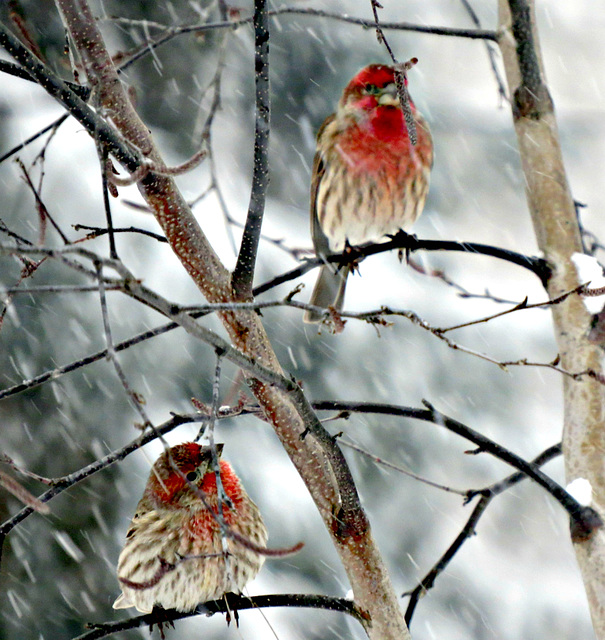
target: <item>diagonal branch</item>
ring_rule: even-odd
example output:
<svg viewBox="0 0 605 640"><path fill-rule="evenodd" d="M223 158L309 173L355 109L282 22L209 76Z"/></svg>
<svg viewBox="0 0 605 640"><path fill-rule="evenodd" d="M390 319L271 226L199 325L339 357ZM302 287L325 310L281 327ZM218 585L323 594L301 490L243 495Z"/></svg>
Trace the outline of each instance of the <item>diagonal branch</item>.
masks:
<svg viewBox="0 0 605 640"><path fill-rule="evenodd" d="M125 373L118 359L115 351L106 299L104 282L101 262L95 262L95 267L97 272L98 288L101 306L101 312L106 344L107 358L112 364L118 378L124 390L142 419L144 428L153 424L150 420L144 407L144 402L141 396L131 388Z"/></svg>
<svg viewBox="0 0 605 640"><path fill-rule="evenodd" d="M409 595L410 599L405 614L406 623L410 625L415 610L420 600L434 585L437 578L446 568L450 562L466 541L475 535L477 523L485 512L492 499L512 486L525 479L526 475L518 472L511 475L503 480L475 493L482 496L473 510L465 525L459 534L439 560L412 591L403 595ZM532 464L539 467L561 454L561 445L559 444L548 448L533 460Z"/></svg>
<svg viewBox="0 0 605 640"><path fill-rule="evenodd" d="M416 409L380 403L327 401L314 402L313 407L317 410L353 411L363 413L375 413L379 414L404 416L436 424L468 440L479 447L476 453L486 452L512 466L536 482L555 498L568 512L572 521L572 527L576 522L594 532L604 526L594 509L582 505L558 484L546 475L535 465L490 439L456 420L441 413L425 400L424 404L427 409Z"/></svg>
<svg viewBox="0 0 605 640"><path fill-rule="evenodd" d="M77 483L123 459L146 444L173 430L180 425L199 421L205 419L204 415L198 412L192 415L175 415L163 424L143 434L122 448L113 451L102 458L72 473L59 478L53 479L51 487L37 498L43 503L45 503ZM16 526L34 512L33 508L28 506L0 525L0 560L2 551L2 546L5 536Z"/></svg>
<svg viewBox="0 0 605 640"><path fill-rule="evenodd" d="M0 45L13 57L26 68L30 78L36 82L69 111L84 127L101 141L115 157L119 159L130 171L135 171L142 161L140 154L127 145L124 139L107 123L92 110L86 103L69 85L53 73L51 69L42 63L32 54L21 43L5 26L0 23Z"/></svg>

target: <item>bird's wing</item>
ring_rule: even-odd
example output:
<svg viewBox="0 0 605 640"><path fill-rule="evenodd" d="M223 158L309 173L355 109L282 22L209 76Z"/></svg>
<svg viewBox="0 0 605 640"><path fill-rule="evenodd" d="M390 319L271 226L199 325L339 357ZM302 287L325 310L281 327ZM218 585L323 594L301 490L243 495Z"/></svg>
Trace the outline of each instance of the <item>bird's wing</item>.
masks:
<svg viewBox="0 0 605 640"><path fill-rule="evenodd" d="M316 253L319 257L331 254L328 239L321 228L317 210L317 195L321 181L325 173L326 167L324 161L319 152L316 152L313 163L312 172L310 200L311 235ZM317 141L321 138L326 128L335 118L335 113L325 119L320 128L317 135Z"/></svg>

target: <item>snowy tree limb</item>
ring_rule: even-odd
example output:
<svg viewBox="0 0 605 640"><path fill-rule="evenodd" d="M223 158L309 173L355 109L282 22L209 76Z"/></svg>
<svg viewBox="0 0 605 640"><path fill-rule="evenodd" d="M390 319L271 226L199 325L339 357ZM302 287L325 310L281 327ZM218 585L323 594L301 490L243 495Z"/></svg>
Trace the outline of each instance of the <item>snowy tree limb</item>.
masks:
<svg viewBox="0 0 605 640"><path fill-rule="evenodd" d="M526 193L538 244L552 269L547 285L549 296L553 298L581 284L571 259L574 253L582 253L580 231L562 157L552 99L546 86L534 16L533 0L499 0L499 21L506 34L500 41L510 93L513 98L513 116L526 184ZM591 379L576 380L565 378L563 384L565 413L563 435L563 447L568 483L580 477L588 480L593 490L593 506L601 515L605 514L605 477L603 473L603 452L605 448L605 393L602 385ZM587 340L591 317L580 298L572 296L553 309L554 328L563 367L571 369L602 371L602 350ZM575 550L584 579L596 637L603 640L605 636L605 532L602 528L588 540L576 541Z"/></svg>

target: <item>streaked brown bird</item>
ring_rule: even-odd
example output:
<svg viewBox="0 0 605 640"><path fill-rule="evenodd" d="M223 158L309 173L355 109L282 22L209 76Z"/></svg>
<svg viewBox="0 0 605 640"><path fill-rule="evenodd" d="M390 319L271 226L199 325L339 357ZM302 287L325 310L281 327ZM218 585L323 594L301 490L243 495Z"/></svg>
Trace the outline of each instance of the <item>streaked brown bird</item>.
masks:
<svg viewBox="0 0 605 640"><path fill-rule="evenodd" d="M311 232L316 254L321 257L343 251L346 247L379 241L402 230L408 230L422 212L429 186L429 176L433 161L433 144L428 124L410 99L410 107L417 129L417 144L411 143L397 90L394 67L373 63L364 68L349 82L340 99L336 113L329 116L319 129L311 183ZM332 306L338 311L342 311L349 266L323 265L309 303L324 308ZM303 320L312 323L320 322L325 316L322 312L307 311Z"/></svg>
<svg viewBox="0 0 605 640"><path fill-rule="evenodd" d="M221 505L224 521L229 530L245 540L244 544L223 532L215 516L220 513L216 476L213 468L211 449L189 441L166 450L153 465L143 496L138 505L118 561L118 576L122 592L113 605L115 609L134 607L142 613L150 613L154 606L181 611L191 611L200 603L216 599L229 592L240 592L246 584L256 576L264 561L264 556L254 551L254 547L265 548L267 539L267 530L257 507L248 496L229 463L224 460L219 461L221 483L228 499ZM217 445L217 453L221 454L223 445Z"/></svg>

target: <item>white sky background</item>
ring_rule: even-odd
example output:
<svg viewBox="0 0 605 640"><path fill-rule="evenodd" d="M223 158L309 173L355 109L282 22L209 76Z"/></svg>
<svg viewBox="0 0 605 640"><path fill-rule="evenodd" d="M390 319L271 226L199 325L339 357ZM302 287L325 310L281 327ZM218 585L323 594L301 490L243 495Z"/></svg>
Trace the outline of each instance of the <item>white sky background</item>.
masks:
<svg viewBox="0 0 605 640"><path fill-rule="evenodd" d="M560 375L545 369L511 368L506 374L493 365L448 348L404 319L381 331L350 321L343 335L333 336L303 325L299 311L268 310L262 315L284 367L301 380L313 399L374 400L420 407L421 398L529 459L560 439L562 419ZM537 250L525 199L510 110L501 104L482 42L388 31L387 36L400 59L416 56L421 60L410 74L410 93L431 124L437 152L425 214L413 229L420 237L477 241L535 255ZM592 639L583 589L569 540L566 515L543 491L524 483L492 503L477 532L418 608L412 627L414 640ZM311 246L308 230L308 181L313 152L311 133L334 105L345 82L366 62L388 60L370 30L304 17L281 17L272 50L274 101L272 151L273 180L264 232L294 247ZM602 171L605 159L605 47L605 14L589 2L563 3L539 2L538 17L547 77L555 105L572 194L588 207L581 212L585 227L604 239ZM218 437L226 442L225 456L233 462L264 514L275 546L305 541L305 550L293 559L269 562L249 592L307 591L344 596L349 586L308 496L268 427L250 418L219 427ZM346 451L398 592L411 588L453 540L473 507L461 508L461 499L423 486ZM362 417L326 425L394 463L406 465L433 480L462 489L482 487L510 472L486 456L464 456L470 445L431 425ZM483 300L460 300L448 286L400 265L393 254L367 260L349 285L346 308L369 309L385 304L414 311L436 326L452 325L503 309ZM243 221L248 203L253 119L250 105L250 31L241 29L233 38L223 86L224 106L213 135L223 187L231 215ZM147 396L151 417L159 423L172 411L189 411L192 392L205 401L213 362L209 350L201 350L180 335L160 343L151 354L126 357L135 386ZM103 224L98 173L89 137L74 122L64 126L50 148L43 196L64 224ZM547 311L527 311L450 335L458 342L497 359L549 362L557 355ZM546 299L535 276L485 257L446 253L413 256L427 266L446 269L447 275L473 293L489 292L513 301ZM138 239L119 239L120 252L125 263L151 287L175 301L194 304L202 299L168 248ZM2 77L3 151L62 113L41 91L25 82ZM124 462L116 487L122 513L118 532L99 537L95 553L111 568L150 466L143 454L137 454ZM266 613L281 639L364 637L353 624L347 632L336 614L275 610ZM471 26L460 5L450 0L386 3L381 18L444 26ZM0 166L0 188L6 191L4 219L21 210L21 230L36 238L31 196L20 183L14 162ZM101 347L103 338L88 335L82 317L98 317L98 302L90 297L90 306L65 321L77 343L50 333L49 342L67 341L59 352L59 365ZM234 262L216 200L211 197L194 211L227 265ZM109 298L116 335L125 336L161 320ZM133 414L107 414L100 437L113 449L135 436ZM265 243L257 283L296 264L283 252ZM115 225L158 229L153 220L126 207L114 201ZM238 637L219 619L189 621L186 628L210 638ZM9 414L0 403L0 414L8 426L10 455L28 457L18 446L23 416ZM294 104L290 116L285 97L297 76L308 77L312 85L303 98L309 115ZM248 640L271 637L257 612L242 615L242 636ZM183 161L175 134L151 126L169 162ZM178 179L188 199L198 195L206 182L204 167ZM316 57L288 56L287 44L300 54L315 41L326 42L325 68L315 67ZM45 408L51 422L67 415L85 416L84 409L63 400ZM100 611L115 595L84 586L98 609L82 619L105 620ZM368 18L369 3L358 1L324 7ZM19 357L9 381L35 375L43 370ZM480 2L476 7L485 28L496 27L495 3ZM83 439L96 433L95 418L81 424ZM29 303L16 302L12 322L28 313ZM560 460L546 469L564 484ZM173 444L195 434L183 428L171 436ZM294 283L264 296L264 300L286 295ZM139 199L135 188L120 190L120 198ZM196 81L204 85L214 70L200 70ZM307 299L315 274L308 275L301 299ZM286 127L301 131L294 149ZM164 96L157 96L158 112L171 102ZM100 394L120 394L119 386L108 392L98 381ZM151 446L146 456L152 461L160 448ZM198 384L190 373L198 366L202 380ZM14 335L4 328L0 343Z"/></svg>

